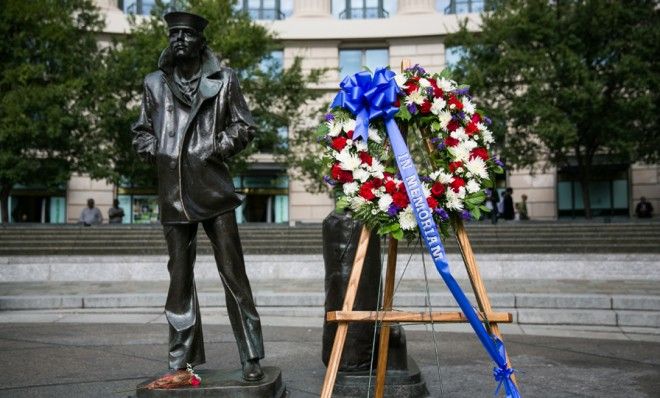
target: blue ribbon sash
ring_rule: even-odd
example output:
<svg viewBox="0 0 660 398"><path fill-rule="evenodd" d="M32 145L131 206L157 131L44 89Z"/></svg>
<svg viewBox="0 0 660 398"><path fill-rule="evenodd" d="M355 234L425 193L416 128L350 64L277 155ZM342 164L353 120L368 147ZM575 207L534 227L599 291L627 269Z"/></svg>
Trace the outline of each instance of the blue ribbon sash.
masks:
<svg viewBox="0 0 660 398"><path fill-rule="evenodd" d="M394 118L398 108L393 105L400 90L393 78L395 73L385 68L378 68L371 79L370 72L361 72L344 79L340 85L341 90L335 98L331 106L339 106L349 110L356 115L356 127L354 133L354 139L368 140L368 129L369 121L379 117L384 119L386 129L401 177L404 183L421 235L439 273L460 307L483 346L496 365L493 370L493 375L498 384L495 395L503 384L506 398L521 398L520 394L511 378L515 370L507 365L504 343L495 336L489 334L463 291L451 273L446 255L438 229L424 194L419 176L408 149Z"/></svg>

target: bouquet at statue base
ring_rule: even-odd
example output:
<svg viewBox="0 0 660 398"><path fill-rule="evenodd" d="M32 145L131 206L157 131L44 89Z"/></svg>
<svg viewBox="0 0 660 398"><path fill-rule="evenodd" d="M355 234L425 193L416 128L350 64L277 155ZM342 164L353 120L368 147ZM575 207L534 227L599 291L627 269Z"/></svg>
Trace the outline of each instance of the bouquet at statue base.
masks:
<svg viewBox="0 0 660 398"><path fill-rule="evenodd" d="M476 107L466 87L460 86L449 78L449 73L431 74L416 65L393 77L399 90L389 110L399 125L407 130L408 142L412 149L419 149L417 165L425 198L444 237L449 236L449 221L451 216L467 219L479 219L484 212L490 211L485 202L492 188L494 175L503 171L501 162L492 155L490 145L495 141L489 128L491 121ZM400 176L395 167L383 119L360 119L347 104L346 98L355 93L342 91L335 100L325 122L316 130L325 148L325 162L328 172L325 180L333 186L339 209L350 209L356 217L381 235L391 234L398 239L416 237L417 227L410 200ZM356 136L356 129L363 129L360 136Z"/></svg>
<svg viewBox="0 0 660 398"><path fill-rule="evenodd" d="M450 220L460 223L462 219L480 219L482 212L490 211L485 204L493 185L494 174L503 172L501 163L490 153L494 135L489 129L490 121L475 105L466 87L460 86L450 79L447 72L431 75L417 65L398 74L386 68L378 68L373 74L366 71L345 78L318 133L326 148L325 157L329 174L325 179L334 186L338 209L350 209L356 218L381 235L390 234L397 239L421 237L438 272L450 291L485 349L495 364L492 375L498 383L496 395L502 385L507 398L520 398L513 376L514 371L509 364L503 342L487 330L479 316L451 272L442 242L449 234Z"/></svg>
<svg viewBox="0 0 660 398"><path fill-rule="evenodd" d="M143 388L147 389L169 389L185 387L196 387L201 385L201 377L193 371L192 365L188 364L186 370L181 369L171 373L169 373L150 383Z"/></svg>

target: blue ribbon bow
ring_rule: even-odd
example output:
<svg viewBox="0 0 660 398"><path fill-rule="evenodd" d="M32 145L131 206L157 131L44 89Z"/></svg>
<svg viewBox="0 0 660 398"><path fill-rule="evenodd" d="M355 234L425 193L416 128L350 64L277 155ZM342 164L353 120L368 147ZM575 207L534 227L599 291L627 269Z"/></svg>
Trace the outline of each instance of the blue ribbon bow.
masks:
<svg viewBox="0 0 660 398"><path fill-rule="evenodd" d="M340 84L341 90L332 102L331 107L339 106L349 110L356 116L356 127L352 138L367 140L369 121L379 117L383 118L392 149L414 213L421 235L439 273L462 310L483 346L496 364L493 374L498 384L496 395L502 383L505 388L506 398L521 398L516 386L511 379L514 370L508 366L503 342L498 338L489 334L470 302L450 271L442 241L433 217L433 213L429 207L423 192L422 185L406 144L394 119L398 109L394 104L400 91L394 79L394 72L384 68L378 68L372 77L369 72L361 72L345 78Z"/></svg>
<svg viewBox="0 0 660 398"><path fill-rule="evenodd" d="M341 90L335 97L330 108L339 107L347 109L356 116L356 125L353 135L353 139L361 139L366 142L368 138L369 121L380 117L391 120L398 111L397 107L393 105L400 90L393 78L395 74L391 70L384 68L378 68L372 77L371 72L363 71L344 78L340 85Z"/></svg>

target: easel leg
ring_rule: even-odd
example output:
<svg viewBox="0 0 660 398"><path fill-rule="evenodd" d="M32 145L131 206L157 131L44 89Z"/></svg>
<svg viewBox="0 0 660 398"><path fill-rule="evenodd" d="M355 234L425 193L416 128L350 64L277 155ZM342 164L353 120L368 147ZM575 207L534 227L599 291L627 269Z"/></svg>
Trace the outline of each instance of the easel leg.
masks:
<svg viewBox="0 0 660 398"><path fill-rule="evenodd" d="M492 307L479 271L477 263L466 231L463 224L462 220L456 218L454 225L456 236L464 263L466 267L467 273L474 292L478 307L482 313L488 313L492 312ZM498 324L486 322L486 326L489 332L501 339L501 335ZM507 352L506 360L510 367L511 365L510 360ZM517 384L515 373L511 379Z"/></svg>
<svg viewBox="0 0 660 398"><path fill-rule="evenodd" d="M387 369L389 346L390 328L389 323L383 322L380 329L380 334L377 369L377 374L375 390L375 398L382 398L384 394L384 388ZM398 241L390 236L389 241L387 263L384 292L383 305L383 310L387 311L392 309L393 303L394 283L396 275L396 266L398 246Z"/></svg>
<svg viewBox="0 0 660 398"><path fill-rule="evenodd" d="M369 242L370 232L366 227L362 227L361 233L356 251L355 257L343 304L342 311L351 311L353 307ZM328 364L324 381L321 392L321 398L330 398L333 390L348 330L349 322L341 322L338 325L330 358Z"/></svg>

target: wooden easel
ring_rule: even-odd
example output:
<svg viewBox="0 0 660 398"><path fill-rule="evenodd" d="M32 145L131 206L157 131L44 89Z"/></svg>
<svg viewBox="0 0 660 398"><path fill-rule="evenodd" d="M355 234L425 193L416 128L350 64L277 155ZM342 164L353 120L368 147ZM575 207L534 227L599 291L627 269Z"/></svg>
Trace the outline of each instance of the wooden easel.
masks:
<svg viewBox="0 0 660 398"><path fill-rule="evenodd" d="M338 322L333 346L321 392L321 398L331 398L340 362L346 339L349 323L354 322L381 322L376 381L375 386L375 398L383 398L384 392L390 331L390 324L399 322L414 323L462 323L468 321L462 312L409 312L392 310L398 246L398 241L390 236L389 241L382 311L353 311L354 304L370 237L370 231L364 226L360 236L353 265L341 311L329 311L326 316L327 322ZM512 314L502 312L493 312L470 242L461 219L453 219L452 224L467 272L479 309L479 316L490 333L501 339L498 323L512 323ZM410 66L410 60L403 60L402 70ZM427 141L427 149L431 150L431 144ZM510 365L508 354L507 361Z"/></svg>

